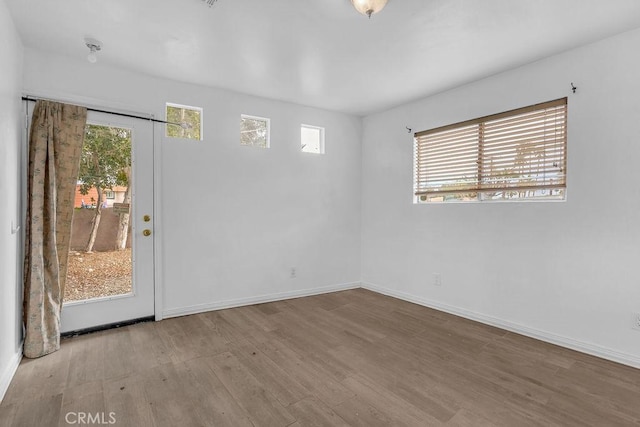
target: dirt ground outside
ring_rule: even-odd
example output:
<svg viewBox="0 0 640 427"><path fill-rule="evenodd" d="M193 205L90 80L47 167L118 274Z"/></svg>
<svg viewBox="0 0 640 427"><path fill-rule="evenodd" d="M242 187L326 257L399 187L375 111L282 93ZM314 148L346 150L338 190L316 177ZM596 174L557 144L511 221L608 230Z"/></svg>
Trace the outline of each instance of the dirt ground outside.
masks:
<svg viewBox="0 0 640 427"><path fill-rule="evenodd" d="M94 247L94 252L88 253L84 251L88 239L95 210L91 209L76 209L73 216L71 246L68 263L68 269L64 297L65 302L82 300L101 297L120 295L130 293L132 289L132 256L130 235L125 250L115 251L115 246L118 221L118 215L113 213L111 207L103 210L96 240Z"/></svg>
<svg viewBox="0 0 640 427"><path fill-rule="evenodd" d="M75 301L99 297L119 295L130 293L132 288L131 270L132 272L131 249L126 249L121 251L95 252L91 253L71 251L69 255L67 278L65 289L64 301Z"/></svg>

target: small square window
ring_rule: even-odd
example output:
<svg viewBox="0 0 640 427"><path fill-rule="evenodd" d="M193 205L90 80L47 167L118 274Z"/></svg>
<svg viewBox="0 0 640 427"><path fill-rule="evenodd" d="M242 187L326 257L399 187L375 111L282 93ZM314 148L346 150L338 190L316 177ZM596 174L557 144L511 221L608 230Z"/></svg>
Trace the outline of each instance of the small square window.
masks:
<svg viewBox="0 0 640 427"><path fill-rule="evenodd" d="M320 127L313 126L307 125L301 125L301 151L307 153L324 154L324 128Z"/></svg>
<svg viewBox="0 0 640 427"><path fill-rule="evenodd" d="M269 148L270 144L270 119L266 118L245 115L241 115L240 134L240 144L246 146L252 146L262 148Z"/></svg>
<svg viewBox="0 0 640 427"><path fill-rule="evenodd" d="M166 110L166 137L181 138L197 140L202 140L202 108L188 106L176 104L166 103Z"/></svg>
<svg viewBox="0 0 640 427"><path fill-rule="evenodd" d="M105 193L106 199L115 199L115 193L116 192L107 190Z"/></svg>

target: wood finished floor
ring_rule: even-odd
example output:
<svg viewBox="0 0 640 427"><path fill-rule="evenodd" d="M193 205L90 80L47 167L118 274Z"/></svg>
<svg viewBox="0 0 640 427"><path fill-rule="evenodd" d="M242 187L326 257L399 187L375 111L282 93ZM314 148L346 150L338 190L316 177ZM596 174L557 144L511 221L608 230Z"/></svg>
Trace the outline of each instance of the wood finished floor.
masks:
<svg viewBox="0 0 640 427"><path fill-rule="evenodd" d="M640 371L378 294L360 289L304 298L212 312L115 329L64 340L61 350L44 358L22 362L0 408L0 426L66 426L65 415L72 412L105 413L104 422L112 421L107 414L113 411L117 426L389 426L526 426L530 425L591 426L640 425Z"/></svg>

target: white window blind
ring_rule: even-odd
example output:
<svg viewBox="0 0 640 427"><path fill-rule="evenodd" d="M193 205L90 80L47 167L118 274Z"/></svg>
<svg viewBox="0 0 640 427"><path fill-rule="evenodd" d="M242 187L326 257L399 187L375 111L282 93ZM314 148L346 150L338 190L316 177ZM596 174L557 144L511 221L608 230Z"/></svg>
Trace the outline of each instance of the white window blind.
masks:
<svg viewBox="0 0 640 427"><path fill-rule="evenodd" d="M567 98L562 99L421 132L415 134L415 156L414 191L418 202L517 199L564 199L566 186L567 118Z"/></svg>

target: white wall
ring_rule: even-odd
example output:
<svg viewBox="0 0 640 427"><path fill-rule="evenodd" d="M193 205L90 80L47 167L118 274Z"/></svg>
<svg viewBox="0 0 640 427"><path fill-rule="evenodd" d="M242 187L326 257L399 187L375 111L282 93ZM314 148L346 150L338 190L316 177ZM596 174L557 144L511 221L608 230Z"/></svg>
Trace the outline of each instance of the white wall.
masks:
<svg viewBox="0 0 640 427"><path fill-rule="evenodd" d="M640 168L637 163L640 158L640 56L634 53L640 45L640 30L624 34L366 118L363 127L362 278L367 287L536 336L640 367L640 331L631 330L632 312L640 312L639 262L640 258ZM412 205L412 137L405 129L406 125L418 131L563 97L568 95L568 196L566 202L443 204ZM442 286L433 286L433 273L441 273ZM571 81L579 88L575 96L570 90Z"/></svg>
<svg viewBox="0 0 640 427"><path fill-rule="evenodd" d="M361 120L356 117L215 89L158 79L106 66L102 63L89 64L80 51L77 59L55 56L29 49L25 53L25 93L151 113L163 119L165 101L204 108L204 142L161 139L158 143L160 183L156 237L161 256L161 278L164 289L163 313L167 316L357 285L360 277L360 208ZM271 148L266 150L239 146L240 117L242 113L271 118ZM326 154L319 156L300 152L300 123L326 127ZM292 266L298 271L295 280L289 277Z"/></svg>
<svg viewBox="0 0 640 427"><path fill-rule="evenodd" d="M21 241L21 230L15 233L11 230L22 223L20 187L21 142L22 134L21 128L22 120L20 96L20 90L22 86L22 45L4 1L0 1L0 51L2 55L0 62L0 194L2 198L0 205L0 401L4 395L21 356L22 329L21 324L21 269L20 265Z"/></svg>

